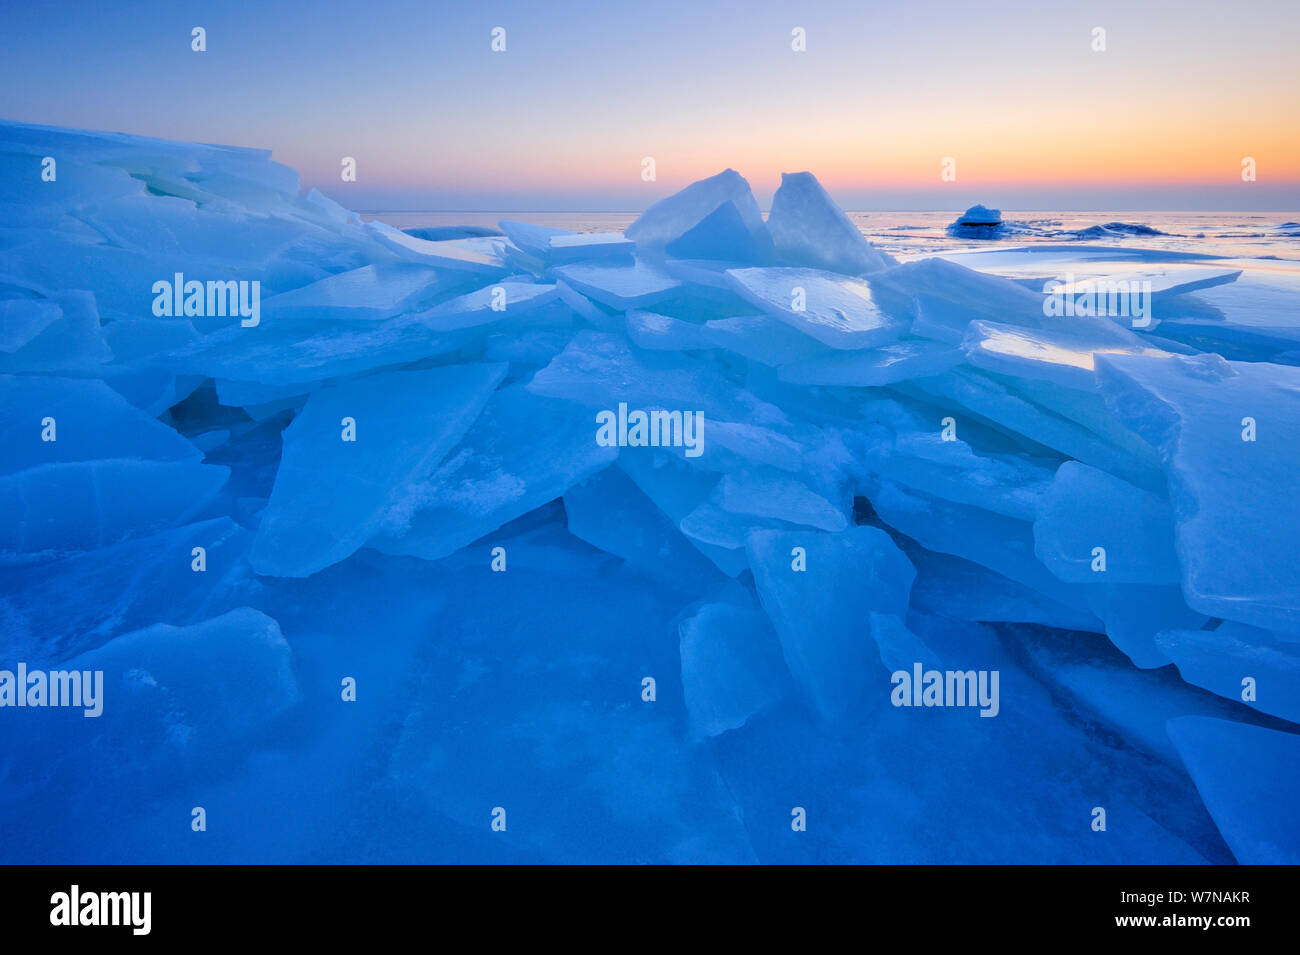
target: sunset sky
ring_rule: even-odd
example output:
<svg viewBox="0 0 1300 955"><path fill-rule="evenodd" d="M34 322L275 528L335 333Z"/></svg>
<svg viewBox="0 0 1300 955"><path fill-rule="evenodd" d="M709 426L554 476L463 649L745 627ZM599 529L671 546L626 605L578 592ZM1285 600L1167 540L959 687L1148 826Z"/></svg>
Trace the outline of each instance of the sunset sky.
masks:
<svg viewBox="0 0 1300 955"><path fill-rule="evenodd" d="M881 3L664 0L653 2L431 2L427 0L321 0L312 4L125 2L8 4L0 15L6 55L0 59L0 118L263 148L348 207L366 210L636 210L700 177L733 166L748 178L765 208L782 171L811 170L847 209L959 209L978 201L1008 209L1300 209L1300 12L1294 0L1057 3L944 0ZM340 182L341 157L357 158L358 182ZM207 53L189 49L193 26L207 29ZM1256 160L1258 182L1241 182L1242 159ZM655 158L658 181L641 181L642 158ZM956 159L956 182L940 181L943 157ZM507 51L491 51L491 30L505 27ZM791 30L806 30L807 52L791 50ZM1093 27L1106 29L1106 52L1091 50Z"/></svg>

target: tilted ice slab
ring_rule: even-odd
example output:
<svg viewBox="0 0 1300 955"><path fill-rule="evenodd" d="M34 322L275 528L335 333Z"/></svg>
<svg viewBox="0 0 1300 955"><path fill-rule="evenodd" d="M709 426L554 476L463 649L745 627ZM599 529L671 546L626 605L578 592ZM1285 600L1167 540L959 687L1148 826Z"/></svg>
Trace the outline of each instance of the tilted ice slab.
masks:
<svg viewBox="0 0 1300 955"><path fill-rule="evenodd" d="M524 252L540 260L545 260L549 255L551 238L580 235L569 230L511 220L499 220L498 225L514 245Z"/></svg>
<svg viewBox="0 0 1300 955"><path fill-rule="evenodd" d="M1061 319L1062 327L1051 329L1033 329L981 321L970 322L967 328L962 350L970 364L988 371L1019 378L1031 378L1085 391L1095 389L1095 359L1098 354L1129 354L1163 356L1169 352L1151 347L1134 334L1110 323L1070 324L1072 319Z"/></svg>
<svg viewBox="0 0 1300 955"><path fill-rule="evenodd" d="M201 456L197 448L170 428L129 404L121 395L100 381L49 377L0 375L0 407L5 408L5 418L0 421L0 442L6 450L0 461L0 474L8 474L39 465L116 458L135 458L163 461L197 461Z"/></svg>
<svg viewBox="0 0 1300 955"><path fill-rule="evenodd" d="M851 275L869 274L896 264L893 260L873 247L834 202L810 172L782 173L782 182L774 196L767 226L777 253L782 259L791 263Z"/></svg>
<svg viewBox="0 0 1300 955"><path fill-rule="evenodd" d="M721 173L694 183L677 193L653 204L625 230L626 236L648 249L660 249L687 234L724 204L732 203L758 249L771 253L772 242L748 182L734 170L728 169Z"/></svg>
<svg viewBox="0 0 1300 955"><path fill-rule="evenodd" d="M574 484L611 463L619 455L616 448L597 445L595 418L574 404L531 395L521 385L495 391L469 434L428 478L405 487L384 518L384 529L369 545L384 552L434 559L446 556L516 518L559 497Z"/></svg>
<svg viewBox="0 0 1300 955"><path fill-rule="evenodd" d="M1034 524L1035 554L1061 580L1077 583L1177 584L1182 577L1174 545L1174 516L1169 501L1104 472L1072 460L1060 465ZM1095 548L1102 548L1102 555L1094 554Z"/></svg>
<svg viewBox="0 0 1300 955"><path fill-rule="evenodd" d="M1192 716L1170 719L1166 727L1218 828L1240 864L1293 865L1300 863L1300 801L1294 797L1300 789L1300 736L1226 720Z"/></svg>
<svg viewBox="0 0 1300 955"><path fill-rule="evenodd" d="M365 226L379 242L390 251L409 261L421 262L441 269L487 275L504 273L505 267L501 258L475 250L471 240L454 240L432 241L417 238L378 221L372 221Z"/></svg>
<svg viewBox="0 0 1300 955"><path fill-rule="evenodd" d="M467 431L508 369L501 364L485 364L382 373L317 390L284 433L284 449L272 493L249 557L257 573L273 576L304 577L347 558L378 531L384 514L402 489L426 476ZM342 440L346 418L355 425L355 441Z"/></svg>
<svg viewBox="0 0 1300 955"><path fill-rule="evenodd" d="M369 265L330 276L308 285L261 300L262 319L273 325L279 319L307 319L317 321L325 319L372 320L384 319L419 306L445 288L454 287L440 271L426 266L409 263L387 263ZM465 281L465 276L458 276L456 281Z"/></svg>
<svg viewBox="0 0 1300 955"><path fill-rule="evenodd" d="M859 387L882 386L919 377L927 377L939 374L961 363L963 356L960 351L944 344L918 340L904 340L890 343L874 348L813 358L782 365L778 372L778 379L795 384Z"/></svg>
<svg viewBox="0 0 1300 955"><path fill-rule="evenodd" d="M558 293L555 285L506 280L457 297L418 313L414 317L435 331L453 331L476 327L516 318L557 300Z"/></svg>
<svg viewBox="0 0 1300 955"><path fill-rule="evenodd" d="M631 257L635 250L637 244L620 233L608 232L604 233L583 233L568 235L551 235L548 242L549 262L560 263L583 260Z"/></svg>
<svg viewBox="0 0 1300 955"><path fill-rule="evenodd" d="M19 298L0 301L0 352L11 353L24 346L62 316L62 309L55 303L44 299Z"/></svg>
<svg viewBox="0 0 1300 955"><path fill-rule="evenodd" d="M871 637L870 621L873 611L901 617L906 614L909 594L916 570L884 531L871 527L855 527L836 534L758 530L751 535L746 548L762 605L775 626L787 664L798 688L824 719L843 716L860 704L867 692L869 677L879 667L877 647ZM802 558L804 570L795 569Z"/></svg>
<svg viewBox="0 0 1300 955"><path fill-rule="evenodd" d="M229 468L201 464L194 460L166 461L111 458L95 460L45 464L0 478L0 553L76 552L96 549L197 518L216 496L228 479Z"/></svg>
<svg viewBox="0 0 1300 955"><path fill-rule="evenodd" d="M1156 637L1156 643L1175 664L1184 680L1231 700L1242 702L1260 711L1300 725L1300 643L1283 643L1265 632L1228 621L1215 630L1167 630Z"/></svg>
<svg viewBox="0 0 1300 955"><path fill-rule="evenodd" d="M719 594L722 599L706 603L679 624L682 689L693 738L711 737L744 725L751 716L781 699L788 692L789 678L781 654L781 648L766 617L744 588L732 585Z"/></svg>
<svg viewBox="0 0 1300 955"><path fill-rule="evenodd" d="M66 663L66 669L104 670L105 707L95 746L114 748L125 763L133 761L139 752L194 757L247 735L299 701L300 693L293 671L292 651L275 620L252 608L243 607L187 628L158 624L119 637Z"/></svg>
<svg viewBox="0 0 1300 955"><path fill-rule="evenodd" d="M581 263L557 267L551 273L578 291L611 308L620 309L649 307L675 295L682 289L682 283L652 263L638 259L631 265L615 265L599 263Z"/></svg>
<svg viewBox="0 0 1300 955"><path fill-rule="evenodd" d="M815 269L797 268L752 268L726 271L735 292L750 303L828 346L839 349L858 349L874 347L898 338L905 329L907 322L883 311L874 299L872 286L864 280Z"/></svg>
<svg viewBox="0 0 1300 955"><path fill-rule="evenodd" d="M701 329L702 338L713 347L723 348L765 365L774 366L797 362L826 354L827 347L785 322L763 315L753 315L710 320Z"/></svg>
<svg viewBox="0 0 1300 955"><path fill-rule="evenodd" d="M1045 282L1044 293L1069 297L1095 293L1100 286L1117 286L1125 289L1140 290L1143 294L1150 293L1153 302L1160 302L1178 295L1231 283L1243 273L1241 269L1230 270L1202 268L1198 269L1174 269L1130 271L1098 274L1076 279L1072 282Z"/></svg>
<svg viewBox="0 0 1300 955"><path fill-rule="evenodd" d="M1300 631L1300 508L1296 507L1294 488L1300 453L1294 437L1300 430L1300 369L1263 363L1234 363L1209 355L1163 358L1103 356L1098 359L1098 375L1108 404L1125 423L1162 453L1168 478L1184 592L1190 607L1206 614L1239 620L1268 629ZM1255 440L1249 440L1251 424L1246 419L1254 420Z"/></svg>
<svg viewBox="0 0 1300 955"><path fill-rule="evenodd" d="M706 339L701 325L653 312L641 310L629 310L626 316L628 337L639 347L651 350L676 351L700 349L712 347L712 343Z"/></svg>

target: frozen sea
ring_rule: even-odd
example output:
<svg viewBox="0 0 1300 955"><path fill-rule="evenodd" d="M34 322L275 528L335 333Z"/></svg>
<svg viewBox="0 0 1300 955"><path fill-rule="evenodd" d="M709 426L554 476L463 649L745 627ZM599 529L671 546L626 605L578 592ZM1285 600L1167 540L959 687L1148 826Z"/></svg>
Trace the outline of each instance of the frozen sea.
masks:
<svg viewBox="0 0 1300 955"><path fill-rule="evenodd" d="M665 198L641 214L352 213L262 151L0 122L0 862L1300 863L1300 285L1296 214L1005 213L1002 239L954 239L951 213L843 213L810 173L788 174L770 198L729 169Z"/></svg>

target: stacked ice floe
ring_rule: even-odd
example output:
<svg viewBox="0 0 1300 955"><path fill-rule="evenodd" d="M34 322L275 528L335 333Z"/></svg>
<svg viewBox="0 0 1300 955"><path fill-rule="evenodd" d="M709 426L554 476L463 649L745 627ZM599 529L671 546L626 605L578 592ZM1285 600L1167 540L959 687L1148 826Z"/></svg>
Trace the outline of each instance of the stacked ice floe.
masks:
<svg viewBox="0 0 1300 955"><path fill-rule="evenodd" d="M259 152L9 124L0 126L0 390L3 394L1 664L105 670L101 721L5 709L4 814L37 820L32 841L9 843L13 858L38 858L60 824L95 832L56 855L185 858L815 859L1127 861L1300 860L1300 509L1295 505L1300 389L1293 329L1244 326L1190 293L1233 281L1239 269L1127 272L1101 293L1103 303L1147 283L1148 323L1101 314L1093 288L1010 280L937 257L899 264L870 245L807 172L784 177L765 222L746 181L731 169L655 204L623 234L583 234L503 220L502 235L431 241L355 218ZM997 717L892 703L891 674L914 667L1001 672ZM226 834L196 845L188 821L199 804ZM484 843L498 807L511 815L506 840ZM792 830L793 806L816 821Z"/></svg>

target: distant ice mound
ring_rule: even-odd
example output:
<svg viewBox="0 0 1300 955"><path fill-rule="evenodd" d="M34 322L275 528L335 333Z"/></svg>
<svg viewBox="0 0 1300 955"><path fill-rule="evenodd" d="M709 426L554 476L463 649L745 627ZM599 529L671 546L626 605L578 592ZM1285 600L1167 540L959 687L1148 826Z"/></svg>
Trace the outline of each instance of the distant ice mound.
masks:
<svg viewBox="0 0 1300 955"><path fill-rule="evenodd" d="M1000 210L986 207L982 205L976 205L971 207L948 226L947 234L961 238L997 238L1002 235L1003 223Z"/></svg>
<svg viewBox="0 0 1300 955"><path fill-rule="evenodd" d="M401 231L416 238L431 241L439 241L455 239L487 237L504 235L500 229L481 226L459 225L455 226L419 227L406 228Z"/></svg>
<svg viewBox="0 0 1300 955"><path fill-rule="evenodd" d="M1146 225L1121 222L1116 221L1072 231L1073 237L1082 240L1090 240L1121 237L1145 237L1164 236L1169 234L1162 231Z"/></svg>
<svg viewBox="0 0 1300 955"><path fill-rule="evenodd" d="M500 235L411 234L349 213L259 151L0 123L0 211L6 228L0 279L0 669L81 662L106 674L102 721L25 709L4 780L4 861L79 857L192 862L194 851L320 859L411 856L410 806L431 854L526 861L1299 861L1300 512L1293 494L1300 461L1300 374L1291 295L1230 286L1240 272L1134 254L1125 273L1054 251L1069 277L1040 290L970 267L983 249L897 264L862 237L809 172L784 175L766 222L746 179L730 169L656 202L623 233L584 234L504 219ZM176 839L177 827L193 797L220 813L221 841ZM1004 229L996 210L973 208L962 229ZM1099 799L1114 821L1102 839L1087 824ZM790 806L808 807L809 833L791 837ZM1142 301L1144 326L1116 307Z"/></svg>

